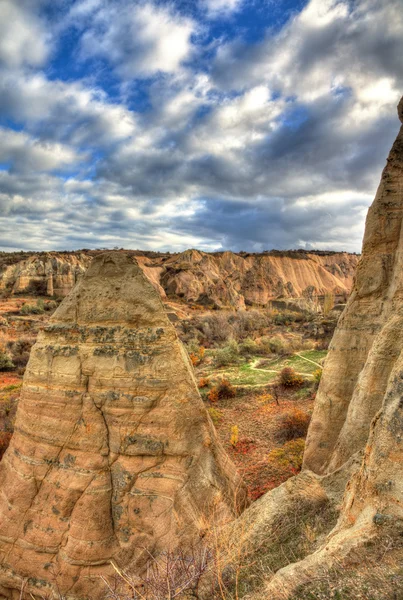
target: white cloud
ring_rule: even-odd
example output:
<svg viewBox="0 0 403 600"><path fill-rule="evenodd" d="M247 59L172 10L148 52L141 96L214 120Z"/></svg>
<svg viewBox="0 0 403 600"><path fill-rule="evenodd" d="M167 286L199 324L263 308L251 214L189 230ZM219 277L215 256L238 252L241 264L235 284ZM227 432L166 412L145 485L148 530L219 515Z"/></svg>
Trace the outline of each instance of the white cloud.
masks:
<svg viewBox="0 0 403 600"><path fill-rule="evenodd" d="M191 20L173 12L172 7L157 6L150 2L141 2L137 4L118 2L102 8L93 15L91 27L86 30L82 38L81 53L84 58L103 56L114 65L121 76L131 78L141 76L149 76L158 72L173 73L178 70L182 62L189 57L192 48L191 37L195 30L195 23Z"/></svg>
<svg viewBox="0 0 403 600"><path fill-rule="evenodd" d="M83 145L102 146L133 135L136 128L136 122L134 114L121 105L108 102L106 94L98 88L87 87L79 82L66 82L55 80L48 80L43 73L32 74L19 71L8 71L0 74L0 109L3 115L19 121L24 120L29 129L38 130L43 136L61 140L79 146Z"/></svg>
<svg viewBox="0 0 403 600"><path fill-rule="evenodd" d="M70 166L85 158L72 148L58 143L44 142L33 138L22 132L18 132L0 127L0 162L11 163L11 167L13 171L21 172L34 171L51 171L57 169L62 169Z"/></svg>
<svg viewBox="0 0 403 600"><path fill-rule="evenodd" d="M243 3L243 0L200 0L201 6L206 9L209 17L212 18L216 18L236 11L240 8Z"/></svg>
<svg viewBox="0 0 403 600"><path fill-rule="evenodd" d="M82 39L80 51L89 61L78 65L78 73L87 72L88 78L74 80L74 65L69 65L69 80L60 80L50 66L47 74L33 68L44 60L13 49L11 63L0 71L0 110L3 117L23 126L24 132L0 130L0 238L4 247L15 243L11 231L21 231L21 245L34 249L45 248L118 246L181 249L186 246L261 250L270 247L329 247L359 250L365 212L375 190L389 147L398 127L395 107L403 82L403 13L397 9L401 0L358 0L313 0L277 33L268 32L264 40L254 44L239 39L224 45L220 39L205 46L191 36L212 23L199 23L176 12L180 3L143 0L76 0L54 27ZM241 1L204 0L204 19L231 13L241 7ZM112 101L101 85L109 75L101 58L107 59L121 79L111 93L126 92ZM24 22L34 2L19 0L15 5ZM204 69L185 61L196 52ZM42 22L34 14L32 31L41 32ZM104 89L110 91L116 80L110 77ZM145 101L141 108L136 107L136 93ZM140 82L132 80L140 76L150 78ZM54 174L64 169L64 178ZM217 57L211 56L218 45Z"/></svg>
<svg viewBox="0 0 403 600"><path fill-rule="evenodd" d="M24 64L32 66L39 66L43 64L47 58L49 47L49 36L46 30L44 22L35 14L35 3L30 4L19 0L1 0L0 5L0 62L10 67L17 67Z"/></svg>

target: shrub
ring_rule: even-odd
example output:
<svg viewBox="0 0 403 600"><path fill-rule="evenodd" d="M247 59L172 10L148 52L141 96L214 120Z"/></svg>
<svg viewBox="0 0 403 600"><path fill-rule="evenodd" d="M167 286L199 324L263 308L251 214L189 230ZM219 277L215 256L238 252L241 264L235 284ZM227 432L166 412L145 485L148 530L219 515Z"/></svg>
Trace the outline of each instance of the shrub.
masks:
<svg viewBox="0 0 403 600"><path fill-rule="evenodd" d="M268 462L273 466L280 469L285 469L289 468L292 474L299 472L302 466L303 455L304 451L305 442L303 438L298 438L286 442L282 447L273 449L268 456Z"/></svg>
<svg viewBox="0 0 403 600"><path fill-rule="evenodd" d="M239 439L239 428L237 425L233 425L231 429L230 443L234 448L237 444Z"/></svg>
<svg viewBox="0 0 403 600"><path fill-rule="evenodd" d="M273 354L284 355L288 353L287 349L284 343L281 339L277 337L273 337L269 338L268 336L263 336L260 341L260 344L264 353L270 354L271 353Z"/></svg>
<svg viewBox="0 0 403 600"><path fill-rule="evenodd" d="M303 378L295 372L295 370L291 367L284 367L280 373L280 382L283 386L288 387L293 387L300 386L303 382Z"/></svg>
<svg viewBox="0 0 403 600"><path fill-rule="evenodd" d="M205 353L205 348L201 345L197 350L196 352L191 352L189 356L193 366L198 366L203 361Z"/></svg>
<svg viewBox="0 0 403 600"><path fill-rule="evenodd" d="M240 344L239 349L240 353L243 355L248 355L257 354L259 350L259 346L258 345L254 340L249 337L248 337Z"/></svg>
<svg viewBox="0 0 403 600"><path fill-rule="evenodd" d="M272 394L266 392L257 397L257 401L263 405L265 405L269 404L274 401L274 398Z"/></svg>
<svg viewBox="0 0 403 600"><path fill-rule="evenodd" d="M234 387L227 378L223 377L220 381L217 386L218 396L219 399L224 399L231 398L235 397L236 393L236 389Z"/></svg>
<svg viewBox="0 0 403 600"><path fill-rule="evenodd" d="M20 369L26 366L28 362L31 348L34 342L34 339L27 337L25 337L9 344L8 343L8 347L11 352L13 362L16 367Z"/></svg>
<svg viewBox="0 0 403 600"><path fill-rule="evenodd" d="M23 305L20 310L20 314L24 315L35 314L43 314L45 310L44 307L44 303L42 299L38 299L36 305L23 304Z"/></svg>
<svg viewBox="0 0 403 600"><path fill-rule="evenodd" d="M201 377L199 380L198 384L198 388L200 389L208 387L210 383L209 379L205 377Z"/></svg>
<svg viewBox="0 0 403 600"><path fill-rule="evenodd" d="M15 368L15 366L9 354L4 351L0 350L0 371L4 371L11 370Z"/></svg>
<svg viewBox="0 0 403 600"><path fill-rule="evenodd" d="M199 325L204 335L208 342L226 342L231 335L232 329L228 321L228 314L224 312L220 312L216 314L211 314L204 317L200 325Z"/></svg>
<svg viewBox="0 0 403 600"><path fill-rule="evenodd" d="M322 369L318 368L313 374L313 377L316 384L318 385L320 382L322 374Z"/></svg>
<svg viewBox="0 0 403 600"><path fill-rule="evenodd" d="M299 316L297 313L290 311L286 310L276 314L274 317L274 321L275 325L289 325L297 320L299 320Z"/></svg>
<svg viewBox="0 0 403 600"><path fill-rule="evenodd" d="M236 389L234 387L227 378L222 378L217 385L210 390L207 396L208 400L213 403L219 400L235 397L236 393Z"/></svg>
<svg viewBox="0 0 403 600"><path fill-rule="evenodd" d="M44 307L45 311L51 311L55 310L58 306L58 304L56 301L52 300L45 302Z"/></svg>
<svg viewBox="0 0 403 600"><path fill-rule="evenodd" d="M238 345L235 340L231 340L231 342L226 346L222 348L217 350L215 354L215 364L217 367L226 366L233 364L237 361L239 351L238 350Z"/></svg>
<svg viewBox="0 0 403 600"><path fill-rule="evenodd" d="M214 403L218 401L218 391L216 387L214 387L209 391L207 395L207 399L211 402Z"/></svg>
<svg viewBox="0 0 403 600"><path fill-rule="evenodd" d="M289 441L298 438L305 438L306 436L310 420L310 416L304 411L295 408L281 415L277 419L278 428L276 434L276 439L281 442Z"/></svg>
<svg viewBox="0 0 403 600"><path fill-rule="evenodd" d="M209 407L208 410L210 416L214 424L214 425L218 425L218 424L222 419L222 414L219 410L214 407Z"/></svg>

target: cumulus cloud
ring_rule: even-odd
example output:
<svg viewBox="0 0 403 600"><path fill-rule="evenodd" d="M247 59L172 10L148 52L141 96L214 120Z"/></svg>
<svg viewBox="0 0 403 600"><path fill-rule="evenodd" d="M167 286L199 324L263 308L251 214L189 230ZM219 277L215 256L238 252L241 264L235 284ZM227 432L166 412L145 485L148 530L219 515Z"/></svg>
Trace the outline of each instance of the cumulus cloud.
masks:
<svg viewBox="0 0 403 600"><path fill-rule="evenodd" d="M10 67L18 67L25 64L32 66L41 66L45 61L48 54L50 37L46 30L46 26L43 20L36 14L34 9L38 6L38 3L29 3L22 0L2 0L0 3L0 62Z"/></svg>
<svg viewBox="0 0 403 600"><path fill-rule="evenodd" d="M18 132L0 127L0 162L8 163L11 172L43 171L50 171L70 167L84 158L77 153L73 148L60 144L40 141L29 136L22 132Z"/></svg>
<svg viewBox="0 0 403 600"><path fill-rule="evenodd" d="M181 4L163 0L116 1L100 0L71 0L53 28L60 32L60 40L69 35L78 69L65 72L45 61L48 44L40 61L16 50L0 71L0 112L4 119L0 134L0 237L3 248L15 248L14 229L19 231L19 242L24 248L37 249L119 246L176 250L191 246L207 249L262 250L274 247L332 248L359 251L366 211L374 195L386 155L398 128L395 108L403 86L403 17L399 0L311 0L279 30L268 29L266 35L255 43L240 37L238 24L224 38L208 37L209 27L233 23L242 2L199 0L200 12L179 12ZM28 1L15 3L22 23L33 13L33 30L39 40L44 17Z"/></svg>
<svg viewBox="0 0 403 600"><path fill-rule="evenodd" d="M80 146L85 145L103 146L128 137L134 133L136 126L135 115L122 105L109 102L103 89L86 85L80 82L68 82L47 79L43 73L28 73L21 71L9 70L1 72L0 83L0 110L3 115L18 122L24 122L27 128L33 130L44 138L56 139Z"/></svg>
<svg viewBox="0 0 403 600"><path fill-rule="evenodd" d="M157 72L174 73L191 52L191 36L195 30L195 24L190 18L186 18L174 12L172 6L157 6L150 2L130 3L120 2L103 6L93 12L96 7L95 3L86 8L92 12L92 23L82 36L81 47L81 55L85 58L101 56L113 64L121 76L131 78L139 76L149 76Z"/></svg>

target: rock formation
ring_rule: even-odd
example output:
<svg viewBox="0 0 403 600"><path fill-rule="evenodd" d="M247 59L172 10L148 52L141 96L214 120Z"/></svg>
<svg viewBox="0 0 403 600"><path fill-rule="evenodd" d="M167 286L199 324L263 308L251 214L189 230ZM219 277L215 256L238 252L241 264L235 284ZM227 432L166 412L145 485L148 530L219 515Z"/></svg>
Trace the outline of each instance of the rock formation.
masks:
<svg viewBox="0 0 403 600"><path fill-rule="evenodd" d="M392 573L391 579L382 570L374 595L345 595L337 597L393 599L403 598L403 581L400 570L403 558L403 237L403 125L390 153L374 202L368 213L361 261L358 266L352 294L335 332L323 373L307 438L303 472L263 497L242 515L231 528L231 536L236 539L238 531L248 531L247 542L253 550L260 547L276 531L276 546L288 544L278 525L296 514L303 524L311 505L315 510L327 503L340 513L337 524L304 559L280 569L253 598L277 600L333 597L329 587L318 589L322 582L336 581L337 589L341 589L349 565L356 586L377 569L379 565ZM403 97L398 108L399 118L403 124ZM384 559L393 550L394 562ZM368 569L365 561L373 559Z"/></svg>
<svg viewBox="0 0 403 600"><path fill-rule="evenodd" d="M358 259L357 255L345 253L305 252L301 251L281 252L271 252L260 254L237 254L230 252L215 253L211 254L195 250L188 250L179 254L143 255L138 251L133 251L140 266L161 296L214 308L232 308L241 309L248 305L265 306L274 298L304 298L309 301L313 296L329 294L346 296L350 291ZM36 255L5 268L0 276L0 289L9 289L15 292L22 292L42 285L42 293L63 296L72 288L78 278L86 269L97 251L83 253L49 253L42 256Z"/></svg>
<svg viewBox="0 0 403 600"><path fill-rule="evenodd" d="M92 258L84 253L73 253L60 255L49 253L42 256L33 255L26 259L6 267L0 275L0 289L4 290L8 289L15 293L19 293L23 292L44 295L63 297L68 294L88 267Z"/></svg>
<svg viewBox="0 0 403 600"><path fill-rule="evenodd" d="M163 309L161 300L133 258L123 253L104 253L95 258L87 272L57 310L33 347L24 380L13 439L0 465L0 597L15 598L23 586L25 598L61 597L99 600L106 591L99 575L113 575L115 567L139 572L152 554L194 544L212 522L231 519L246 499L234 467L218 442L214 428L199 395L188 359Z"/></svg>
<svg viewBox="0 0 403 600"><path fill-rule="evenodd" d="M308 437L304 461L306 467L318 473L331 472L346 462L354 453L363 448L367 440L371 421L384 402L385 392L393 367L402 350L400 334L402 326L403 302L403 235L402 231L403 209L402 187L403 181L403 133L401 130L391 150L374 202L368 212L361 260L358 267L352 293L345 311L341 317L330 347ZM399 103L399 114L402 119L403 104Z"/></svg>

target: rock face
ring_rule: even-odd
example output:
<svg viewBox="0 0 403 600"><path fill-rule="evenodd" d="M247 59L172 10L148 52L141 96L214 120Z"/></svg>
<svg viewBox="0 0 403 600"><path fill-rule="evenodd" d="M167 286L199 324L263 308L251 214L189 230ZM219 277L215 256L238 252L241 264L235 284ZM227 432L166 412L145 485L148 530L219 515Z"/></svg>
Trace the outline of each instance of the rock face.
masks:
<svg viewBox="0 0 403 600"><path fill-rule="evenodd" d="M348 592L346 597L394 599L403 597L401 566L403 562L403 231L403 125L390 153L374 202L368 213L362 257L358 267L352 294L337 327L325 365L308 434L302 473L264 496L230 526L235 538L238 532L247 531L252 549L261 547L265 540L274 538L276 546L286 546L290 536L286 533L283 540L279 525L298 514L300 524L304 524L308 514L327 504L340 514L337 523L324 539L320 536L314 551L301 560L279 570L252 599L257 600L279 600L334 597L330 590L343 589L346 566L353 572L358 591L355 597ZM377 581L376 593L367 595L358 584L380 564L383 568ZM403 97L397 109L403 124ZM332 579L337 582L334 587L323 588ZM383 557L393 549L393 560ZM368 569L365 556L373 559Z"/></svg>
<svg viewBox="0 0 403 600"><path fill-rule="evenodd" d="M6 267L0 276L0 289L10 289L13 293L29 292L44 295L63 297L68 294L88 267L91 261L91 257L83 253L76 253L60 255L48 253L43 256L32 255L27 259L12 265Z"/></svg>
<svg viewBox="0 0 403 600"><path fill-rule="evenodd" d="M0 593L9 598L18 597L23 580L25 597L47 597L60 592L66 598L101 598L105 590L99 576L114 573L112 562L121 569L141 570L151 554L193 544L214 520L230 519L245 503L245 495L234 467L218 442L214 428L199 395L187 357L163 309L161 300L133 258L123 253L106 253L96 257L85 275L55 313L34 346L25 375L14 435L0 466Z"/></svg>
<svg viewBox="0 0 403 600"><path fill-rule="evenodd" d="M401 333L403 324L403 199L402 195L403 177L403 132L402 128L391 150L374 202L368 212L363 247L363 255L358 267L353 289L346 308L339 321L327 359L308 436L305 457L305 467L319 473L331 472L346 462L351 455L363 448L367 440L372 419L381 407L392 371L402 349ZM399 106L399 115L402 119L403 102Z"/></svg>
<svg viewBox="0 0 403 600"><path fill-rule="evenodd" d="M345 253L318 253L298 251L242 255L228 252L210 254L196 250L188 250L180 254L147 256L135 251L137 262L161 296L217 308L232 308L241 309L248 305L265 306L274 298L304 298L309 301L314 296L329 293L345 297L350 291L358 259L357 255ZM22 292L42 285L42 292L62 296L67 294L87 267L96 251L89 253L52 253L42 256L34 255L27 259L7 267L0 276L0 289L10 289L16 292Z"/></svg>

